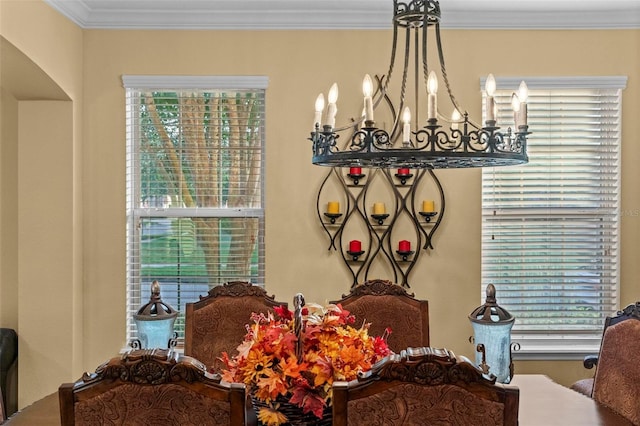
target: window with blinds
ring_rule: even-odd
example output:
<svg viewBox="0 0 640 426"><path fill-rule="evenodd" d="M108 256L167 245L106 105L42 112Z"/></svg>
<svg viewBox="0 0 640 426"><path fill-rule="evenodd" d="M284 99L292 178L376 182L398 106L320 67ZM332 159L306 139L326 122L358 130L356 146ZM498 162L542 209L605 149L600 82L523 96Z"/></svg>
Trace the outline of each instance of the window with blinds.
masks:
<svg viewBox="0 0 640 426"><path fill-rule="evenodd" d="M185 303L196 301L213 286L238 279L264 285L264 145L266 77L204 77L122 76L126 92L127 148L127 340L135 339L137 332L132 314L149 301L151 282L159 280L162 300L180 312L175 326L179 339L183 339Z"/></svg>
<svg viewBox="0 0 640 426"><path fill-rule="evenodd" d="M593 77L589 78L526 78L529 89L528 110L530 137L528 143L529 163L521 166L488 168L482 171L482 301L489 282L495 285L498 302L516 317L512 338L520 344L522 357L549 354L578 357L598 350L605 317L616 311L618 300L621 114L621 93L626 85L626 77ZM504 128L513 125L513 113L510 102L512 93L522 79L497 79L498 124Z"/></svg>

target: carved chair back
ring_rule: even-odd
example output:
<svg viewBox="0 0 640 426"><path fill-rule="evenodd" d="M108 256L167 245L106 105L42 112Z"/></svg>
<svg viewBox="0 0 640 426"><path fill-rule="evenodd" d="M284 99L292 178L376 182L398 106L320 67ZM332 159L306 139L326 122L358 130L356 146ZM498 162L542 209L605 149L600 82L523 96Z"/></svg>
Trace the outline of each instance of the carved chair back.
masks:
<svg viewBox="0 0 640 426"><path fill-rule="evenodd" d="M593 399L609 407L628 419L634 424L640 424L640 404L638 400L638 387L640 383L640 365L638 361L638 354L640 354L640 302L636 302L605 321L605 327L593 382Z"/></svg>
<svg viewBox="0 0 640 426"><path fill-rule="evenodd" d="M179 355L171 350L163 349L144 349L131 351L122 356L113 358L96 369L95 373L85 374L78 382L62 384L58 389L62 426L84 426L109 425L144 426L152 424L160 426L209 425L245 425L246 390L243 384L222 382L220 376L207 373L205 365L193 358Z"/></svg>
<svg viewBox="0 0 640 426"><path fill-rule="evenodd" d="M251 313L270 313L274 308L281 305L288 306L287 302L277 302L273 296L268 296L264 289L247 282L236 281L213 287L206 296L201 296L199 301L186 304L185 323L185 342L184 353L201 361L207 365L210 371L219 372L225 366L219 359L224 351L231 357L236 353L236 349L242 342L247 332L246 325L251 323Z"/></svg>
<svg viewBox="0 0 640 426"><path fill-rule="evenodd" d="M612 368L622 368L625 362L612 361L610 357L615 356L621 357L623 355L618 351L623 351L626 357L629 353L636 354L639 352L629 352L625 349L629 347L629 343L634 343L638 340L634 340L631 336L635 333L635 339L638 339L638 334L632 329L638 326L638 320L640 320L640 302L629 305L612 316L606 316L601 341L600 355L589 355L584 358L583 363L585 368L590 369L600 365L600 359L603 354L605 356L603 370L609 370ZM594 377L587 378L579 380L571 385L571 389L590 397L594 397L594 390L595 374ZM622 328L615 327L617 331L608 331L610 327L627 321L628 320L633 320L628 327L629 336L625 337L620 331ZM619 342L614 344L613 341L621 338L628 341L618 347ZM603 374L600 374L600 381L607 381ZM614 353L610 353L613 349Z"/></svg>
<svg viewBox="0 0 640 426"><path fill-rule="evenodd" d="M384 334L386 328L392 329L387 341L391 350L397 353L409 347L429 346L429 330L428 301L416 299L401 286L386 280L375 279L367 281L352 288L348 295L343 295L342 299L330 302L335 304L339 303L356 317L357 322L364 321L372 324L368 333L373 336L380 336Z"/></svg>
<svg viewBox="0 0 640 426"><path fill-rule="evenodd" d="M368 372L364 373L356 380L349 382L333 382L333 426L354 426L380 424L388 426L425 425L432 424L488 426L503 425L515 426L518 422L519 391L517 387L499 384L483 375L479 369L466 359L459 359L447 349L419 348L408 348L400 353L391 355L380 361Z"/></svg>

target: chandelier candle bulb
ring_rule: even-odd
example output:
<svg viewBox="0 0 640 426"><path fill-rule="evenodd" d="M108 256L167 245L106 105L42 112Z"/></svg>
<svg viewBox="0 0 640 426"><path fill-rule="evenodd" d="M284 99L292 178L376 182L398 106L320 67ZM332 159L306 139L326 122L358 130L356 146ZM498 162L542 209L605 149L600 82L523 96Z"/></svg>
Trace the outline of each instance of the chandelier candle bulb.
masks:
<svg viewBox="0 0 640 426"><path fill-rule="evenodd" d="M521 103L518 97L515 93L513 93L511 99L511 103L514 113L514 122L516 131L519 125L521 107Z"/></svg>
<svg viewBox="0 0 640 426"><path fill-rule="evenodd" d="M329 201L327 205L327 213L332 214L338 214L340 211L340 203L337 201Z"/></svg>
<svg viewBox="0 0 640 426"><path fill-rule="evenodd" d="M528 123L527 113L528 114L527 108L528 92L528 88L525 82L523 80L519 86L518 92L517 96L520 102L519 121L515 124L518 126L526 126Z"/></svg>
<svg viewBox="0 0 640 426"><path fill-rule="evenodd" d="M350 167L350 169L349 174L353 176L357 176L361 175L362 171L361 167Z"/></svg>
<svg viewBox="0 0 640 426"><path fill-rule="evenodd" d="M422 212L434 212L435 210L435 205L433 200L423 200L422 207Z"/></svg>
<svg viewBox="0 0 640 426"><path fill-rule="evenodd" d="M337 83L334 83L331 87L328 96L328 100L327 115L326 124L333 128L335 127L336 116L337 112L337 107L336 103L338 98L338 93L339 95Z"/></svg>
<svg viewBox="0 0 640 426"><path fill-rule="evenodd" d="M373 214L377 215L381 215L386 214L386 207L384 203L380 202L375 202L373 205Z"/></svg>
<svg viewBox="0 0 640 426"><path fill-rule="evenodd" d="M401 168L397 170L397 174L401 176L405 176L409 175L410 171L408 168Z"/></svg>
<svg viewBox="0 0 640 426"><path fill-rule="evenodd" d="M485 83L486 99L485 107L486 111L486 122L496 122L496 116L495 112L496 110L495 99L494 99L496 88L496 82L493 74L489 74Z"/></svg>
<svg viewBox="0 0 640 426"><path fill-rule="evenodd" d="M401 252L407 252L411 251L411 245L410 241L404 240L400 240L402 241L399 241L398 251Z"/></svg>
<svg viewBox="0 0 640 426"><path fill-rule="evenodd" d="M361 246L361 241L357 240L351 240L349 244L349 252L354 253L358 253L362 251Z"/></svg>
<svg viewBox="0 0 640 426"><path fill-rule="evenodd" d="M434 71L430 71L427 84L428 88L428 101L427 105L428 113L428 120L437 119L437 95L438 83L436 75Z"/></svg>
<svg viewBox="0 0 640 426"><path fill-rule="evenodd" d="M363 85L365 121L374 121L373 106L372 96L373 94L373 83L371 78L369 74L366 74L363 81Z"/></svg>
<svg viewBox="0 0 640 426"><path fill-rule="evenodd" d="M313 129L315 132L316 125L322 124L321 123L322 117L322 113L324 109L324 96L321 92L317 98L315 102L315 112Z"/></svg>
<svg viewBox="0 0 640 426"><path fill-rule="evenodd" d="M462 118L460 112L456 109L454 109L454 110L451 117L452 124L451 122L451 129L453 130L457 130L459 126L459 122L460 122Z"/></svg>
<svg viewBox="0 0 640 426"><path fill-rule="evenodd" d="M411 115L409 107L405 107L403 113L402 117L403 123L403 143L408 144L410 141L411 130L410 127Z"/></svg>

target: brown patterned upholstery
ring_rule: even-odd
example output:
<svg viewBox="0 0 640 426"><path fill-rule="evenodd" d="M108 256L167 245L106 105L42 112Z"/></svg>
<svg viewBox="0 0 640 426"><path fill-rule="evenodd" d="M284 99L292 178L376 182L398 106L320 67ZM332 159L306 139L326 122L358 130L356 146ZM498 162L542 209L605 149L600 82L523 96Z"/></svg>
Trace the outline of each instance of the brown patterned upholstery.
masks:
<svg viewBox="0 0 640 426"><path fill-rule="evenodd" d="M404 288L387 280L370 280L354 287L348 295L343 295L342 299L330 302L335 304L339 303L356 317L356 322L365 321L371 323L369 334L373 336L381 336L387 327L391 328L392 332L388 339L388 344L391 350L397 353L409 347L429 346L429 334L428 301L415 299L412 294L408 294Z"/></svg>
<svg viewBox="0 0 640 426"><path fill-rule="evenodd" d="M200 297L200 301L186 304L185 323L185 355L194 357L206 364L210 371L219 372L225 365L218 359L225 351L231 356L237 353L236 349L242 342L247 331L245 326L250 323L252 313L267 313L277 306L283 305L288 306L286 302L276 302L273 296L268 296L264 289L245 282L237 281L214 287L210 290L207 296Z"/></svg>
<svg viewBox="0 0 640 426"><path fill-rule="evenodd" d="M609 407L628 419L636 425L640 425L640 355L640 320L629 320L607 327L604 334L593 384L593 399Z"/></svg>
<svg viewBox="0 0 640 426"><path fill-rule="evenodd" d="M498 384L482 375L481 371L467 360L457 358L448 349L420 348L409 348L401 353L392 355L377 363L371 370L352 382L335 382L333 388L333 426L373 426L377 425L394 426L420 425L475 426L518 425L519 390L515 387Z"/></svg>
<svg viewBox="0 0 640 426"><path fill-rule="evenodd" d="M640 366L638 358L640 351L640 302L636 302L617 312L615 316L608 316L605 320L602 342L599 355L585 357L584 366L589 369L596 367L595 377L580 380L571 385L571 389L593 398L627 418L635 424L640 424L640 406L637 401L638 387L640 380Z"/></svg>
<svg viewBox="0 0 640 426"><path fill-rule="evenodd" d="M204 364L190 357L180 356L171 350L161 349L148 349L131 351L102 365L92 374L85 373L78 382L62 384L59 389L61 425L93 426L104 425L140 426L153 425L161 426L206 425L243 425L247 423L246 407L247 401L244 384L221 382L220 377L206 372Z"/></svg>

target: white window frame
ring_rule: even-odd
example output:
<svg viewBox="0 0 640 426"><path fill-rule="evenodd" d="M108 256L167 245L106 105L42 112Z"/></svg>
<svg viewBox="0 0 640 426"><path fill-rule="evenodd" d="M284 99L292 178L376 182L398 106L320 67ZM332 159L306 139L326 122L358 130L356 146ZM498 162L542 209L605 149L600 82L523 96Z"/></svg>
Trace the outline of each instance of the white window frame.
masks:
<svg viewBox="0 0 640 426"><path fill-rule="evenodd" d="M134 231L141 218L165 217L178 218L199 217L208 218L257 218L260 222L258 234L258 282L252 283L264 287L265 265L264 232L265 188L265 131L266 113L263 106L261 127L260 188L260 208L202 208L143 207L135 204L135 200L139 200L139 173L127 173L127 287L126 330L127 344L138 337L132 315L139 307L147 303L150 295L149 288L141 283L140 268L139 248L140 246L139 233ZM127 94L126 107L132 106L131 92L144 90L159 91L177 91L194 90L217 91L250 90L261 91L264 103L264 92L268 85L268 78L264 76L176 76L154 75L123 75L122 80ZM137 144L140 139L139 135L131 134L138 128L137 117L133 111L127 110L127 170L138 170L134 153L139 151ZM183 336L179 335L179 346L181 346ZM177 305L171 307L183 311ZM183 318L185 312L179 312Z"/></svg>
<svg viewBox="0 0 640 426"><path fill-rule="evenodd" d="M514 359L582 359L585 355L597 353L600 345L602 328L594 332L576 333L534 332L519 332L516 324L512 333L512 341L519 345L519 350L513 352ZM619 212L620 194L620 162L621 140L622 91L626 86L627 76L618 76L596 77L531 77L497 78L496 81L498 90L515 92L521 80L525 80L530 90L579 89L605 89L617 91L618 101L618 113L617 190L616 207ZM612 288L612 305L619 306L619 238L620 230L618 218L616 224L617 235L614 259L616 268L614 288ZM545 125L540 121L544 117L536 116L535 105L529 105L529 131L534 132L530 137L530 144L535 142L536 127ZM487 218L491 214L485 206L485 200L483 194L483 215L482 230L483 251L488 237L492 231ZM485 264L483 255L483 268L481 292L481 300L484 304L486 287L491 282L485 275L484 268ZM498 168L483 169L483 188L489 180L496 178L494 173ZM511 106L503 102L500 106L504 116ZM497 299L499 304L504 307L500 299L500 287L496 286ZM484 89L485 79L481 79L480 84ZM616 313L613 311L608 313L610 315ZM602 326L604 325L604 318L602 318ZM498 123L506 127L504 123Z"/></svg>

